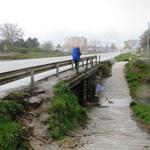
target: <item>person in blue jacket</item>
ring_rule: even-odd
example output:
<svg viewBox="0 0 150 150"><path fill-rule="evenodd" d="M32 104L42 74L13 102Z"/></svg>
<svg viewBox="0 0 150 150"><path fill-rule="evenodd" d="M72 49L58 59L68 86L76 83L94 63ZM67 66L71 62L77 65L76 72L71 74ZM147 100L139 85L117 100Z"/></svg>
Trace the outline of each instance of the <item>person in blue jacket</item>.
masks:
<svg viewBox="0 0 150 150"><path fill-rule="evenodd" d="M80 48L78 47L74 47L72 50L72 56L75 63L75 68L77 73L79 73L79 64L81 52L80 53Z"/></svg>

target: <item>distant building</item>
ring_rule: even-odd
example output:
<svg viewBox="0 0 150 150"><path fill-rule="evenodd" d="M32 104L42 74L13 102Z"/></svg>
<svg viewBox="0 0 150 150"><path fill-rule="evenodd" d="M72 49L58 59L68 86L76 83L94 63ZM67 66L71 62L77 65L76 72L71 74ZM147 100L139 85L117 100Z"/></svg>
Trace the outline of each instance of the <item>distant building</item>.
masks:
<svg viewBox="0 0 150 150"><path fill-rule="evenodd" d="M87 38L83 37L72 37L70 38L66 38L64 44L64 48L67 50L69 50L73 47L77 47L78 46L83 50L85 50L87 47Z"/></svg>
<svg viewBox="0 0 150 150"><path fill-rule="evenodd" d="M132 40L124 41L124 49L132 50L136 50L140 47L140 43L139 40L133 40L135 39Z"/></svg>
<svg viewBox="0 0 150 150"><path fill-rule="evenodd" d="M88 42L88 50L91 51L95 51L96 52L97 51L102 52L106 52L110 51L110 43L108 42L96 40L92 40Z"/></svg>

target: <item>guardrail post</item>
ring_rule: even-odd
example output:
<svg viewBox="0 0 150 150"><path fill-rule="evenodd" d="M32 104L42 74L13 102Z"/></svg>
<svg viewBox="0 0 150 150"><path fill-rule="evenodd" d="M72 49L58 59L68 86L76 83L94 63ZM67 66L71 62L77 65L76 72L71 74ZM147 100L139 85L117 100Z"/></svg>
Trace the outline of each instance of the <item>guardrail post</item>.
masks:
<svg viewBox="0 0 150 150"><path fill-rule="evenodd" d="M90 57L90 64L92 67L92 61Z"/></svg>
<svg viewBox="0 0 150 150"><path fill-rule="evenodd" d="M74 63L73 59L71 63L72 65L72 70L74 70Z"/></svg>
<svg viewBox="0 0 150 150"><path fill-rule="evenodd" d="M93 56L90 60L91 66L92 68L93 66Z"/></svg>
<svg viewBox="0 0 150 150"><path fill-rule="evenodd" d="M97 65L97 55L96 58L95 62Z"/></svg>
<svg viewBox="0 0 150 150"><path fill-rule="evenodd" d="M88 68L88 57L86 60L86 71Z"/></svg>
<svg viewBox="0 0 150 150"><path fill-rule="evenodd" d="M59 76L59 64L56 64L56 75Z"/></svg>
<svg viewBox="0 0 150 150"><path fill-rule="evenodd" d="M100 62L100 54L99 56L99 64Z"/></svg>
<svg viewBox="0 0 150 150"><path fill-rule="evenodd" d="M31 73L31 88L35 87L34 86L34 71L32 69L30 73Z"/></svg>
<svg viewBox="0 0 150 150"><path fill-rule="evenodd" d="M84 60L82 60L82 67L84 67Z"/></svg>

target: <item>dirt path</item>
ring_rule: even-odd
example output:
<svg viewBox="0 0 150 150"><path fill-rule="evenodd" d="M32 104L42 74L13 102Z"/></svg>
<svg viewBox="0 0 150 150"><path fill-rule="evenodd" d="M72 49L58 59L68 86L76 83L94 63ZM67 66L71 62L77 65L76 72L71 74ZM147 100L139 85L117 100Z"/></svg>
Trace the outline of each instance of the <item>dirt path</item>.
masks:
<svg viewBox="0 0 150 150"><path fill-rule="evenodd" d="M99 107L94 107L89 114L90 119L86 127L76 132L75 136L69 137L60 142L58 142L60 147L56 148L61 150L65 149L90 150L150 150L150 136L145 131L140 128L132 118L132 113L129 107L129 103L131 102L131 98L129 94L128 86L125 79L123 70L125 63L121 62L122 63L117 63L113 66L112 73L112 77L107 78L104 82L105 89L101 96L99 103L102 105Z"/></svg>
<svg viewBox="0 0 150 150"><path fill-rule="evenodd" d="M28 134L31 147L30 149L33 150L51 150L51 144L53 140L51 139L50 138L48 131L48 119L50 115L49 113L50 103L51 105L51 100L53 96L53 87L59 80L68 78L74 74L75 74L75 71L67 71L67 72L60 74L58 77L56 76L51 77L45 81L43 81L37 85L38 89L38 91L43 91L45 92L34 97L34 99L38 100L42 99L43 101L41 105L37 108L33 108L27 112L21 120L24 125L25 129L26 127L28 131L27 135Z"/></svg>

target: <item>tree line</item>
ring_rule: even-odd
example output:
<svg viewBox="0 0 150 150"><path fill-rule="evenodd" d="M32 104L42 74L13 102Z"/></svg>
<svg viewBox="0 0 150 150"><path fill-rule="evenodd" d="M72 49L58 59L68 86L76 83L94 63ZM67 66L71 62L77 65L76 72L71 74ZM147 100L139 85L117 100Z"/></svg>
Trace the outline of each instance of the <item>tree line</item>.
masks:
<svg viewBox="0 0 150 150"><path fill-rule="evenodd" d="M5 51L13 51L13 49L14 49L21 52L21 48L23 51L24 52L30 49L30 50L34 49L43 50L48 50L46 51L54 50L54 46L52 42L50 41L45 42L44 44L40 45L40 43L36 37L33 38L29 37L25 40L24 39L24 32L22 28L21 28L16 24L9 23L5 23L1 25L0 26L0 51L4 52ZM61 45L59 43L56 47L56 50L60 50L61 49Z"/></svg>
<svg viewBox="0 0 150 150"><path fill-rule="evenodd" d="M0 25L0 35L1 39L0 44L0 50L3 51L11 49L13 47L18 47L29 48L33 48L38 47L40 43L39 42L37 38L35 37L33 38L29 37L25 40L23 39L24 33L23 29L19 27L17 26L19 25L8 23L4 23L6 24Z"/></svg>

